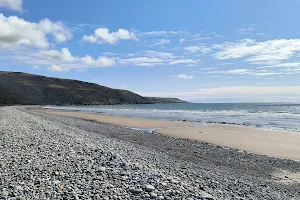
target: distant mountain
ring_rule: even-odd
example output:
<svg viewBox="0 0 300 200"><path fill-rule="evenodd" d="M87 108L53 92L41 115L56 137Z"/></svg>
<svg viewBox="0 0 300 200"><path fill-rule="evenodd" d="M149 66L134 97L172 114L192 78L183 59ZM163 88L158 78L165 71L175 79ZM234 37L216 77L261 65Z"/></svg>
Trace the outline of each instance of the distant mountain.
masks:
<svg viewBox="0 0 300 200"><path fill-rule="evenodd" d="M145 97L151 100L156 103L188 103L188 102L181 100L177 98L169 98L153 97Z"/></svg>
<svg viewBox="0 0 300 200"><path fill-rule="evenodd" d="M26 105L102 105L125 104L142 104L165 103L158 100L146 98L132 92L125 90L114 89L96 84L74 80L54 78L18 72L6 72L0 71L0 105L13 105L17 104Z"/></svg>

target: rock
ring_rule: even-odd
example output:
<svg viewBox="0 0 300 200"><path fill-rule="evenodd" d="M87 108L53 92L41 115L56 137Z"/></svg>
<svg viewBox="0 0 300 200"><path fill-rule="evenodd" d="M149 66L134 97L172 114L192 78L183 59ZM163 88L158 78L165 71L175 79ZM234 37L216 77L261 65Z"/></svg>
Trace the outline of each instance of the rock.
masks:
<svg viewBox="0 0 300 200"><path fill-rule="evenodd" d="M62 182L58 180L54 180L53 183L56 185L60 184Z"/></svg>
<svg viewBox="0 0 300 200"><path fill-rule="evenodd" d="M155 187L149 184L145 185L145 191L147 192L151 192L155 190Z"/></svg>
<svg viewBox="0 0 300 200"><path fill-rule="evenodd" d="M157 194L153 192L151 192L149 193L151 197L157 197Z"/></svg>
<svg viewBox="0 0 300 200"><path fill-rule="evenodd" d="M203 191L202 191L200 195L201 198L205 200L216 200L214 199L216 198L211 195Z"/></svg>
<svg viewBox="0 0 300 200"><path fill-rule="evenodd" d="M2 194L5 198L6 197L9 195L9 192L5 190L2 192Z"/></svg>
<svg viewBox="0 0 300 200"><path fill-rule="evenodd" d="M173 179L170 181L174 184L176 184L180 183L180 181Z"/></svg>
<svg viewBox="0 0 300 200"><path fill-rule="evenodd" d="M16 186L16 190L23 190L23 187L19 186Z"/></svg>
<svg viewBox="0 0 300 200"><path fill-rule="evenodd" d="M97 171L104 172L106 171L106 167L101 167L98 169L99 170Z"/></svg>
<svg viewBox="0 0 300 200"><path fill-rule="evenodd" d="M161 185L166 186L167 186L167 183L166 182L162 182Z"/></svg>
<svg viewBox="0 0 300 200"><path fill-rule="evenodd" d="M130 191L135 194L137 194L142 192L144 191L140 188L130 188Z"/></svg>

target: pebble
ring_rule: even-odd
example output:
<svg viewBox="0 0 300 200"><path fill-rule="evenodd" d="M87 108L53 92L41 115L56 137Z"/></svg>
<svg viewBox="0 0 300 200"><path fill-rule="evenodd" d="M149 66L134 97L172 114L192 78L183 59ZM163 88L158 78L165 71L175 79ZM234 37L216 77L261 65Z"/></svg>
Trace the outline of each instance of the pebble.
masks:
<svg viewBox="0 0 300 200"><path fill-rule="evenodd" d="M274 166L280 166L284 169L299 169L300 164L283 159L269 158L214 146L209 144L183 139L176 139L161 135L150 134L120 127L76 119L45 114L29 114L19 107L0 107L0 199L87 199L122 200L131 199L135 200L142 199L204 199L208 200L223 199L260 199L264 197L268 199L300 199L297 187L288 187L275 184L263 177L269 177L269 169L274 170ZM187 155L183 155L185 147L190 150ZM260 177L259 182L255 175L254 171ZM235 171L236 165L242 167ZM199 154L199 158L194 156Z"/></svg>
<svg viewBox="0 0 300 200"><path fill-rule="evenodd" d="M106 167L99 167L99 169L97 169L101 172L105 172L106 171Z"/></svg>
<svg viewBox="0 0 300 200"><path fill-rule="evenodd" d="M133 193L137 194L142 192L144 191L140 188L132 188L129 190Z"/></svg>
<svg viewBox="0 0 300 200"><path fill-rule="evenodd" d="M151 197L157 197L157 194L153 192L149 193Z"/></svg>
<svg viewBox="0 0 300 200"><path fill-rule="evenodd" d="M9 192L5 190L6 191L2 191L2 195L5 197L7 197L9 194Z"/></svg>
<svg viewBox="0 0 300 200"><path fill-rule="evenodd" d="M56 185L60 184L62 182L58 180L54 180L53 183Z"/></svg>
<svg viewBox="0 0 300 200"><path fill-rule="evenodd" d="M202 191L200 195L201 198L205 200L216 200L214 199L216 198L211 195L203 191Z"/></svg>
<svg viewBox="0 0 300 200"><path fill-rule="evenodd" d="M146 186L145 184L145 191L147 192L151 192L155 190L155 187L151 185L147 184Z"/></svg>

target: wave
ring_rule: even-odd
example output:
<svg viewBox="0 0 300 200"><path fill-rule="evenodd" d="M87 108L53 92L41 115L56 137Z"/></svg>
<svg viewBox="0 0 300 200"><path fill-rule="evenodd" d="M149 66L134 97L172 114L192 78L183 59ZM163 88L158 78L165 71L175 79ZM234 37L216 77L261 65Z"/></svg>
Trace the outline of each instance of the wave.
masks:
<svg viewBox="0 0 300 200"><path fill-rule="evenodd" d="M183 121L189 121L201 123L216 123L263 128L275 130L287 130L300 132L300 113L296 111L300 108L298 107L291 107L287 109L286 107L278 107L278 109L268 108L260 109L257 106L252 108L246 107L237 109L235 105L230 109L224 109L223 107L207 108L197 108L191 109L191 105L188 109L183 109L181 105L177 106L173 106L173 108L166 108L160 105L153 108L149 106L136 105L138 106L131 105L129 106L90 106L68 107L46 107L50 108L72 110L87 112L105 113L111 115L156 119Z"/></svg>

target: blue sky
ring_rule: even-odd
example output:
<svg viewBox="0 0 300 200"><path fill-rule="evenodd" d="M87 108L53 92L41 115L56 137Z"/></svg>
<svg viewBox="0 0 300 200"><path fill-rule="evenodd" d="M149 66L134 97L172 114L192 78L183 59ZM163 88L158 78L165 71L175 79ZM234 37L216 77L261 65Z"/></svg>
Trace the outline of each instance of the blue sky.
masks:
<svg viewBox="0 0 300 200"><path fill-rule="evenodd" d="M298 10L300 2L295 0L287 2L277 0L229 1L200 1L196 0L182 1L177 0L167 1L154 0L150 1L133 0L129 1L112 0L108 1L89 0L84 2L77 0L58 1L0 0L0 70L25 72L49 76L82 80L116 88L126 89L147 96L179 97L186 100L198 102L218 102L281 101L300 102L300 31L299 22L300 14Z"/></svg>

